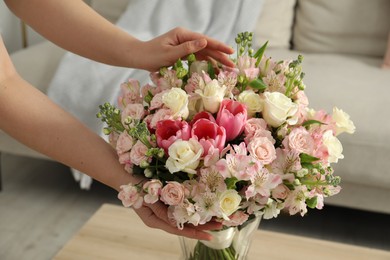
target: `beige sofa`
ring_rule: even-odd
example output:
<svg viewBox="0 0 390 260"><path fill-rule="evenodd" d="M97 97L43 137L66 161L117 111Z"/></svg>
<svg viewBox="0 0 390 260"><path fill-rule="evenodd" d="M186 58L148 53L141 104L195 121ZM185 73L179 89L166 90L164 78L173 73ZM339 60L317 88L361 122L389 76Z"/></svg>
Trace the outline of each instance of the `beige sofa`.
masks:
<svg viewBox="0 0 390 260"><path fill-rule="evenodd" d="M390 140L390 123L388 119L390 88L390 70L381 69L387 42L387 35L390 30L390 0L346 0L340 1L318 0L266 0L255 30L255 40L258 45L269 39L270 43L267 55L280 59L295 58L299 54L303 54L304 60L305 81L311 107L318 109L323 108L330 112L334 105L349 113L357 128L355 135L341 135L345 158L335 166L336 173L342 177L342 193L326 200L330 204L378 212L390 213ZM11 55L16 67L24 78L45 92L64 51L48 42L44 42L17 52ZM110 20L115 21L124 9L128 0L100 0L91 2L92 6ZM2 132L0 132L0 152L40 158L47 158L23 146Z"/></svg>

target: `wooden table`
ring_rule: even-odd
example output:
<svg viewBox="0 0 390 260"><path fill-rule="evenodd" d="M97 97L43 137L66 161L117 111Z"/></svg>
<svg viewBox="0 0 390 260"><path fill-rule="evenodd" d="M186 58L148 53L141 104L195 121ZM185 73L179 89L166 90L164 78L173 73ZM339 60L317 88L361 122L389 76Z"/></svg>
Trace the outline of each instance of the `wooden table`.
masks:
<svg viewBox="0 0 390 260"><path fill-rule="evenodd" d="M118 260L123 259L130 260L180 259L180 248L178 238L163 231L146 227L133 210L105 203L80 230L58 253L53 259L58 260L81 260L97 259ZM390 259L390 252L314 239L261 230L255 233L248 259L295 260L311 259L316 260L322 259L343 260L351 259L356 260L363 260Z"/></svg>

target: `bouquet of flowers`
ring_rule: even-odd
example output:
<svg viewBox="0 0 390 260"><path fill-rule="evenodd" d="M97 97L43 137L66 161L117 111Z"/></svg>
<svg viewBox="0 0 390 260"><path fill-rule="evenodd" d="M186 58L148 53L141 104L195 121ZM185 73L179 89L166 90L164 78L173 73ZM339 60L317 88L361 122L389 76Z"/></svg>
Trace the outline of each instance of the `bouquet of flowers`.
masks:
<svg viewBox="0 0 390 260"><path fill-rule="evenodd" d="M207 61L197 61L194 55L190 55L186 62L179 60L172 66L151 74L152 83L141 87L139 81L131 80L122 84L117 107L107 103L101 106L98 115L106 125L104 130L118 154L119 160L128 172L145 176L149 180L143 183L123 185L118 196L126 207L139 207L144 203L153 203L161 201L168 205L170 217L175 220L179 229L187 223L201 225L213 220L221 221L225 227L241 227L252 218L260 215L265 219L277 217L283 209L292 215L297 214L305 215L308 207L320 209L324 206L324 198L340 192L340 178L333 175L332 164L343 158L341 144L337 137L342 132L353 133L356 128L346 113L335 107L331 115L322 110L318 111L309 108L305 92L304 75L301 64L303 59L275 61L265 55L267 43L255 52L252 48L252 32L239 33L236 39L237 49L234 68L219 66ZM234 249L225 248L225 252L234 258ZM213 252L198 249L209 257Z"/></svg>

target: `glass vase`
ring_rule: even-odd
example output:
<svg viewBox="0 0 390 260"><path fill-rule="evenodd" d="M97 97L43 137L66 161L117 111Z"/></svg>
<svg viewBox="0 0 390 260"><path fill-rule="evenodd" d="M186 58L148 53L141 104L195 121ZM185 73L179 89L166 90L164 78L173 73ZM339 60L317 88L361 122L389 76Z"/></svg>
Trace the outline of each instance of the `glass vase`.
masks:
<svg viewBox="0 0 390 260"><path fill-rule="evenodd" d="M182 251L181 260L245 260L249 251L253 234L257 230L262 216L258 216L237 227L231 227L216 231L208 231L213 235L213 239L210 241L196 240L183 237L179 237Z"/></svg>

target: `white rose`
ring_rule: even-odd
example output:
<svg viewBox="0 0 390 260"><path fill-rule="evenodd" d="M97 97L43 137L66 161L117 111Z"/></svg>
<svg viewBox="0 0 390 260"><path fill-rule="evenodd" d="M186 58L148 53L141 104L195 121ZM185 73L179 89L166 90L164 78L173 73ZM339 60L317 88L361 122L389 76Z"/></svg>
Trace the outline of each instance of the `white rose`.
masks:
<svg viewBox="0 0 390 260"><path fill-rule="evenodd" d="M350 116L342 110L336 107L333 108L333 113L332 117L333 119L336 123L336 136L344 132L351 134L355 132L355 126L351 119L350 121Z"/></svg>
<svg viewBox="0 0 390 260"><path fill-rule="evenodd" d="M218 111L220 104L222 101L225 95L226 90L226 86L222 85L222 87L216 79L213 80L207 83L203 89L198 89L194 92L198 94L202 97L202 99L205 110L211 113L215 113Z"/></svg>
<svg viewBox="0 0 390 260"><path fill-rule="evenodd" d="M295 124L297 120L295 116L298 111L298 104L294 103L290 98L279 92L265 92L263 96L263 112L262 110L263 117L266 122L273 127L278 127L287 121L291 125Z"/></svg>
<svg viewBox="0 0 390 260"><path fill-rule="evenodd" d="M183 171L192 174L196 174L196 169L199 164L201 155L203 154L203 148L201 144L197 141L193 139L186 141L179 139L172 144L168 149L169 157L166 162L166 166L170 173L178 172L179 171Z"/></svg>
<svg viewBox="0 0 390 260"><path fill-rule="evenodd" d="M219 202L220 208L222 212L224 219L228 220L227 216L228 217L232 214L238 209L241 202L241 197L236 190L232 190L228 189L230 190L226 190L220 195Z"/></svg>
<svg viewBox="0 0 390 260"><path fill-rule="evenodd" d="M186 92L180 88L172 88L162 96L162 101L166 107L168 107L172 112L174 117L180 117L184 119L188 117L189 113L188 106L188 96Z"/></svg>
<svg viewBox="0 0 390 260"><path fill-rule="evenodd" d="M248 116L251 117L256 113L259 112L261 112L263 108L263 103L261 98L260 95L259 95L252 90L246 90L241 93L240 93L238 97L238 101L246 105L247 107Z"/></svg>
<svg viewBox="0 0 390 260"><path fill-rule="evenodd" d="M334 136L332 130L329 130L324 133L322 138L323 142L323 144L327 147L329 156L328 159L329 163L337 163L339 159L343 159L344 157L342 153L343 149L341 142Z"/></svg>

